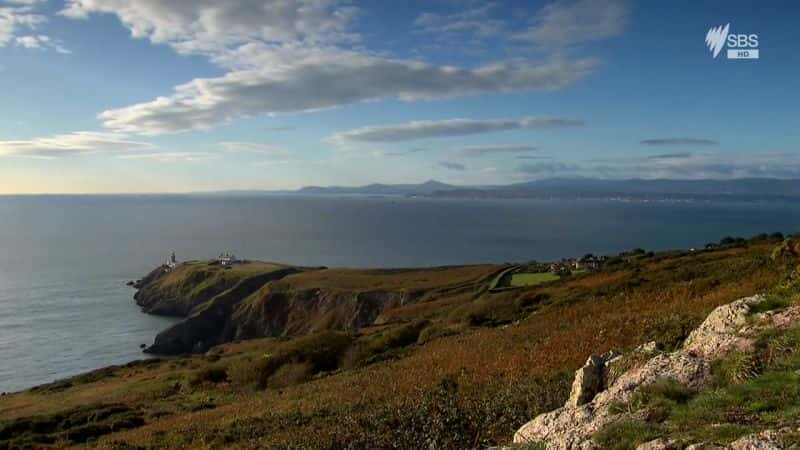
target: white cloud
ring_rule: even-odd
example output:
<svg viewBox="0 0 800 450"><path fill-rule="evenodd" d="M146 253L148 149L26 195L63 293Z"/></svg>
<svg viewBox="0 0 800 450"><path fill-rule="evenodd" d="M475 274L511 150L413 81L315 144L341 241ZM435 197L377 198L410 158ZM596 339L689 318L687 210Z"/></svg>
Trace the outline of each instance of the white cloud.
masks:
<svg viewBox="0 0 800 450"><path fill-rule="evenodd" d="M126 135L115 133L85 132L74 132L72 133L43 138L37 138L26 140L12 140L0 141L0 156L24 156L42 158L55 158L77 154L104 151L113 151L152 148L152 144L129 140Z"/></svg>
<svg viewBox="0 0 800 450"><path fill-rule="evenodd" d="M133 160L145 160L154 161L162 163L169 163L192 162L207 160L213 158L213 155L206 153L182 152L160 152L158 153L134 154L117 156L120 159Z"/></svg>
<svg viewBox="0 0 800 450"><path fill-rule="evenodd" d="M69 54L72 52L67 49L59 42L45 35L28 35L24 36L15 37L15 43L17 46L29 49L43 49L50 48L62 54Z"/></svg>
<svg viewBox="0 0 800 450"><path fill-rule="evenodd" d="M688 138L685 137L681 138L659 138L642 140L640 144L646 145L659 146L682 145L692 145L696 146L700 145L705 146L718 144L718 142L710 139L702 138Z"/></svg>
<svg viewBox="0 0 800 450"><path fill-rule="evenodd" d="M542 61L502 61L475 68L438 66L416 61L381 57L362 51L348 51L345 47L361 38L348 30L358 10L335 0L277 0L269 2L262 0L219 1L209 0L163 2L156 0L68 0L61 14L73 18L85 18L92 14L114 14L131 30L133 37L171 46L181 54L204 54L214 63L230 71L225 76L193 80L175 87L173 93L147 102L102 112L99 117L107 128L117 131L152 135L208 128L237 119L261 114L312 111L366 101L396 98L406 102L483 93L558 89L572 84L590 74L599 62L590 58L574 60L546 59ZM485 11L479 8L443 20L477 21ZM417 21L420 26L432 26L437 19L424 15Z"/></svg>
<svg viewBox="0 0 800 450"><path fill-rule="evenodd" d="M557 89L571 84L588 75L596 65L595 60L554 61L538 65L502 63L472 69L436 66L410 61L385 59L348 52L336 52L321 58L310 58L282 67L233 71L220 78L198 79L176 87L173 96L158 98L152 101L101 113L99 117L107 128L119 131L146 134L159 134L206 128L240 118L266 113L312 111L366 101L393 98L410 101L460 96L485 92L501 92Z"/></svg>
<svg viewBox="0 0 800 450"><path fill-rule="evenodd" d="M620 35L624 29L630 7L627 0L557 0L543 8L534 18L533 24L528 30L518 33L514 37L519 40L526 40L542 46L564 46L589 41L610 38Z"/></svg>
<svg viewBox="0 0 800 450"><path fill-rule="evenodd" d="M569 163L554 161L519 165L518 172L537 178L555 176L581 176L620 179L630 178L653 179L723 179L746 178L800 178L800 154L790 153L740 153L715 152L711 153L682 153L658 155L641 158L621 158L575 163Z"/></svg>
<svg viewBox="0 0 800 450"><path fill-rule="evenodd" d="M504 21L492 18L489 13L496 5L492 3L485 3L480 6L460 11L450 14L444 14L425 12L419 15L414 22L417 31L429 34L440 35L457 35L465 33L473 34L479 37L485 38L499 34L503 29L505 25Z"/></svg>
<svg viewBox="0 0 800 450"><path fill-rule="evenodd" d="M285 150L271 146L263 144L244 142L223 142L219 144L225 151L232 152L238 152L257 153L277 155L282 155L287 153Z"/></svg>
<svg viewBox="0 0 800 450"><path fill-rule="evenodd" d="M489 155L508 154L523 154L537 151L536 146L522 145L491 145L489 146L470 146L457 149L455 151L459 156L466 157L480 157Z"/></svg>
<svg viewBox="0 0 800 450"><path fill-rule="evenodd" d="M14 6L10 7L0 7L0 47L4 47L13 41L18 32L23 29L34 30L47 21L46 17L33 13L29 6Z"/></svg>
<svg viewBox="0 0 800 450"><path fill-rule="evenodd" d="M353 7L339 6L334 0L193 0L189 1L175 0L168 1L154 0L67 0L61 14L71 18L82 19L94 14L114 14L130 30L134 38L144 38L158 44L170 44L181 52L202 53L212 53L228 47L256 40L271 42L299 41L316 42L345 39L347 26L356 11Z"/></svg>
<svg viewBox="0 0 800 450"><path fill-rule="evenodd" d="M334 134L328 137L327 141L336 145L345 145L355 143L384 142L396 142L427 138L470 135L516 129L547 129L580 126L585 123L581 120L571 119L549 118L526 117L518 119L498 119L486 120L464 119L455 119L432 121L415 121L397 125L371 126Z"/></svg>

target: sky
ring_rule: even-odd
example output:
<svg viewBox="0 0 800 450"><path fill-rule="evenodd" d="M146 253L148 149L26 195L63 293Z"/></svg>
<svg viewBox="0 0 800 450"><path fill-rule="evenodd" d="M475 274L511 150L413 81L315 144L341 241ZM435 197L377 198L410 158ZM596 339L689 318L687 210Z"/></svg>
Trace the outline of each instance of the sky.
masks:
<svg viewBox="0 0 800 450"><path fill-rule="evenodd" d="M297 188L310 185L361 185L371 183L417 183L432 179L460 185L505 184L552 177L721 179L753 177L800 178L800 53L794 41L800 10L797 2L568 0L543 1L391 0L0 0L0 193L135 193ZM727 54L737 35L756 36L759 59L728 59ZM718 42L718 56L706 42L710 29L727 25L729 38Z"/></svg>

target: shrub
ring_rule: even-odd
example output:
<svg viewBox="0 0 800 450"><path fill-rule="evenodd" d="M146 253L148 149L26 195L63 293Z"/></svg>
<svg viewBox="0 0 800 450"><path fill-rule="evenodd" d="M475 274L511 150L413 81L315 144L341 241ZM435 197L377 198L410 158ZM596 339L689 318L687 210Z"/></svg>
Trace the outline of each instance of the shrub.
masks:
<svg viewBox="0 0 800 450"><path fill-rule="evenodd" d="M225 367L218 365L211 365L198 369L191 373L188 382L189 386L196 387L206 383L211 384L215 384L228 381L228 374Z"/></svg>
<svg viewBox="0 0 800 450"><path fill-rule="evenodd" d="M456 334L456 331L451 328L444 326L440 324L434 324L427 327L421 331L418 337L417 344L424 344L438 338L449 336Z"/></svg>
<svg viewBox="0 0 800 450"><path fill-rule="evenodd" d="M291 362L283 365L268 378L267 385L271 388L283 388L301 383L307 381L313 375L314 369L310 363L306 362Z"/></svg>
<svg viewBox="0 0 800 450"><path fill-rule="evenodd" d="M605 426L594 435L593 439L599 444L601 448L609 450L634 450L638 445L658 437L661 435L661 428L656 424L646 422L630 420L624 420L610 423Z"/></svg>
<svg viewBox="0 0 800 450"><path fill-rule="evenodd" d="M444 378L432 388L414 393L391 404L369 405L354 405L338 426L313 434L308 433L293 437L288 445L295 448L349 449L372 448L420 448L453 449L484 448L506 441L518 427L540 413L553 409L564 402L569 391L571 376L565 372L549 377L532 377L511 382L479 386L461 385L458 378L450 376Z"/></svg>
<svg viewBox="0 0 800 450"><path fill-rule="evenodd" d="M307 365L307 375L311 376L320 372L336 370L339 366L345 352L349 347L353 339L349 334L338 332L325 332L317 334L295 338L284 343L272 354L264 355L253 360L241 359L232 365L233 378L238 385L251 386L261 389L268 387L270 378L285 365L290 364L298 365L292 369L285 369L281 377L290 377L289 373L294 373L295 381L300 380L298 368L302 365ZM277 385L282 383L276 379Z"/></svg>
<svg viewBox="0 0 800 450"><path fill-rule="evenodd" d="M426 321L417 321L411 323L392 328L386 331L366 336L360 339L346 352L343 362L343 367L350 368L371 363L389 356L392 351L403 348L417 342L422 331L430 323Z"/></svg>
<svg viewBox="0 0 800 450"><path fill-rule="evenodd" d="M655 341L658 349L664 351L673 351L680 347L680 346L686 338L702 321L700 317L694 315L676 314L662 316L648 321L645 325L644 341Z"/></svg>
<svg viewBox="0 0 800 450"><path fill-rule="evenodd" d="M793 304L792 302L788 300L783 297L774 295L770 295L763 301L755 304L751 306L749 312L753 314L761 313L776 310L787 308Z"/></svg>

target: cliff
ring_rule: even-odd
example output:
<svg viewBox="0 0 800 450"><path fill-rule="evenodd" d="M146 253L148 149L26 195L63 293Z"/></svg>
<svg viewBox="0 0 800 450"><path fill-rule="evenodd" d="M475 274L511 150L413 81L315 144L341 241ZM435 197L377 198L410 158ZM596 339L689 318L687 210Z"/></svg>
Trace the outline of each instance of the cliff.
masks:
<svg viewBox="0 0 800 450"><path fill-rule="evenodd" d="M389 319L381 314L418 302L479 292L498 269L491 266L474 266L425 269L367 270L303 268L263 263L222 266L205 263L187 263L168 271L161 267L152 272L137 284L136 302L148 313L185 317L182 321L157 335L153 344L144 351L151 353L169 355L194 352L203 352L216 345L228 342L265 337L294 336L325 331L353 331L369 325L386 323ZM423 279L432 274L442 278L434 283Z"/></svg>

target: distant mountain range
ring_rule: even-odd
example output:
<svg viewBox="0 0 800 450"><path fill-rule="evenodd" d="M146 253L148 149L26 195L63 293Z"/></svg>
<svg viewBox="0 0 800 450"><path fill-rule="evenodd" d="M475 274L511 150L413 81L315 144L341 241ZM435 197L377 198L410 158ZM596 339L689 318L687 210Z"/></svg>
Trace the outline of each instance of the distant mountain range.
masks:
<svg viewBox="0 0 800 450"><path fill-rule="evenodd" d="M800 199L800 179L749 178L745 179L717 180L634 179L616 180L586 178L552 178L507 185L487 186L456 186L432 180L419 184L374 184L352 187L331 186L327 187L309 186L293 191L227 191L213 194L259 195L268 194L343 195L425 197L448 198L487 198L590 199L613 198L639 200L700 200L704 199L731 200L755 200Z"/></svg>
<svg viewBox="0 0 800 450"><path fill-rule="evenodd" d="M403 195L407 196L422 195L431 195L461 189L462 187L451 185L433 180L419 184L382 184L376 183L364 186L356 187L322 187L314 186L304 187L295 192L302 194L337 195Z"/></svg>

